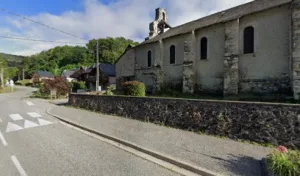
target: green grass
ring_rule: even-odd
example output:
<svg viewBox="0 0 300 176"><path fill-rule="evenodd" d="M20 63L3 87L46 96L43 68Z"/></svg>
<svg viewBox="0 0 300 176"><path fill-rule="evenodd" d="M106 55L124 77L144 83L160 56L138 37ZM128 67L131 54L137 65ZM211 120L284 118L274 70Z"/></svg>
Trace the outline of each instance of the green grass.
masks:
<svg viewBox="0 0 300 176"><path fill-rule="evenodd" d="M285 153L283 153L279 151L275 151L270 155L268 157L268 165L272 172L277 176L299 176L300 174L300 151L292 151L292 150Z"/></svg>
<svg viewBox="0 0 300 176"><path fill-rule="evenodd" d="M12 91L11 87L7 87L5 86L4 88L0 88L0 94L5 93L13 92L17 89L15 88L14 87Z"/></svg>

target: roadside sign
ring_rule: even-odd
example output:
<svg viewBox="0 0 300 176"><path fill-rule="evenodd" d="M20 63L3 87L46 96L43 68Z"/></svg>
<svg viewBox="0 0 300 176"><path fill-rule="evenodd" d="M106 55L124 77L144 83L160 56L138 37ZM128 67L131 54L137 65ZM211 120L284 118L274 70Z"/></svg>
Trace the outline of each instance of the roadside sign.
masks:
<svg viewBox="0 0 300 176"><path fill-rule="evenodd" d="M54 96L56 100L56 96L57 90L55 89L51 89L50 92L50 96L51 100L53 96Z"/></svg>

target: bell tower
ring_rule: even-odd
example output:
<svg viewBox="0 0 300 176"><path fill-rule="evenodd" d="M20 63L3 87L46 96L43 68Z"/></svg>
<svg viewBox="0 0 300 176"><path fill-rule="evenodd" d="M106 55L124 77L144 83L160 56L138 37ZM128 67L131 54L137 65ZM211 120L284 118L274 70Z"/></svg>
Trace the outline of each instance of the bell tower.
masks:
<svg viewBox="0 0 300 176"><path fill-rule="evenodd" d="M149 31L150 29L149 36L144 40L148 40L162 33L163 33L165 28L172 28L168 25L167 21L168 19L167 12L162 8L157 8L155 11L155 20L149 24Z"/></svg>

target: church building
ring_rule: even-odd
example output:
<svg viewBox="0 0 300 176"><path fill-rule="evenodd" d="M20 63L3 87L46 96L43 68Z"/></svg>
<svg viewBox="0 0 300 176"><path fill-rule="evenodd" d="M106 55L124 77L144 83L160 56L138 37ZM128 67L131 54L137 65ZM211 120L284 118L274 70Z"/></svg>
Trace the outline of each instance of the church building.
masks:
<svg viewBox="0 0 300 176"><path fill-rule="evenodd" d="M129 46L116 63L116 70L118 85L125 81L134 80L144 82L149 92L155 92L166 86L170 88L179 89L183 92L192 94L198 92L228 95L244 93L259 93L263 94L274 93L293 95L294 99L299 99L300 89L300 0L254 0L254 1L177 26L169 25L167 12L161 8L156 9L155 20L149 24L150 34L143 42L136 46Z"/></svg>

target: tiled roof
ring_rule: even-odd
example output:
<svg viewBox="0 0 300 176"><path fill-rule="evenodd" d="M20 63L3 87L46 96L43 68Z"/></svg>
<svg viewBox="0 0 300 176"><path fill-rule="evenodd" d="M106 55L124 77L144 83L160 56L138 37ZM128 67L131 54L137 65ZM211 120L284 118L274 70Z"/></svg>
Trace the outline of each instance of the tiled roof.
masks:
<svg viewBox="0 0 300 176"><path fill-rule="evenodd" d="M156 42L163 39L178 35L187 33L193 30L213 25L214 24L220 23L236 19L246 15L258 12L269 9L278 6L289 3L293 0L254 0L254 1L235 7L224 11L213 14L209 16L198 19L184 24L176 27L174 27L163 33L158 35L151 39L147 40L143 42L139 45L136 46L138 46L150 43Z"/></svg>
<svg viewBox="0 0 300 176"><path fill-rule="evenodd" d="M101 63L100 65L99 63L99 67L101 71L102 71L105 76L116 76L116 66L111 64L105 64Z"/></svg>
<svg viewBox="0 0 300 176"><path fill-rule="evenodd" d="M54 77L54 76L51 72L45 71L38 71L37 74L41 77L55 78Z"/></svg>

